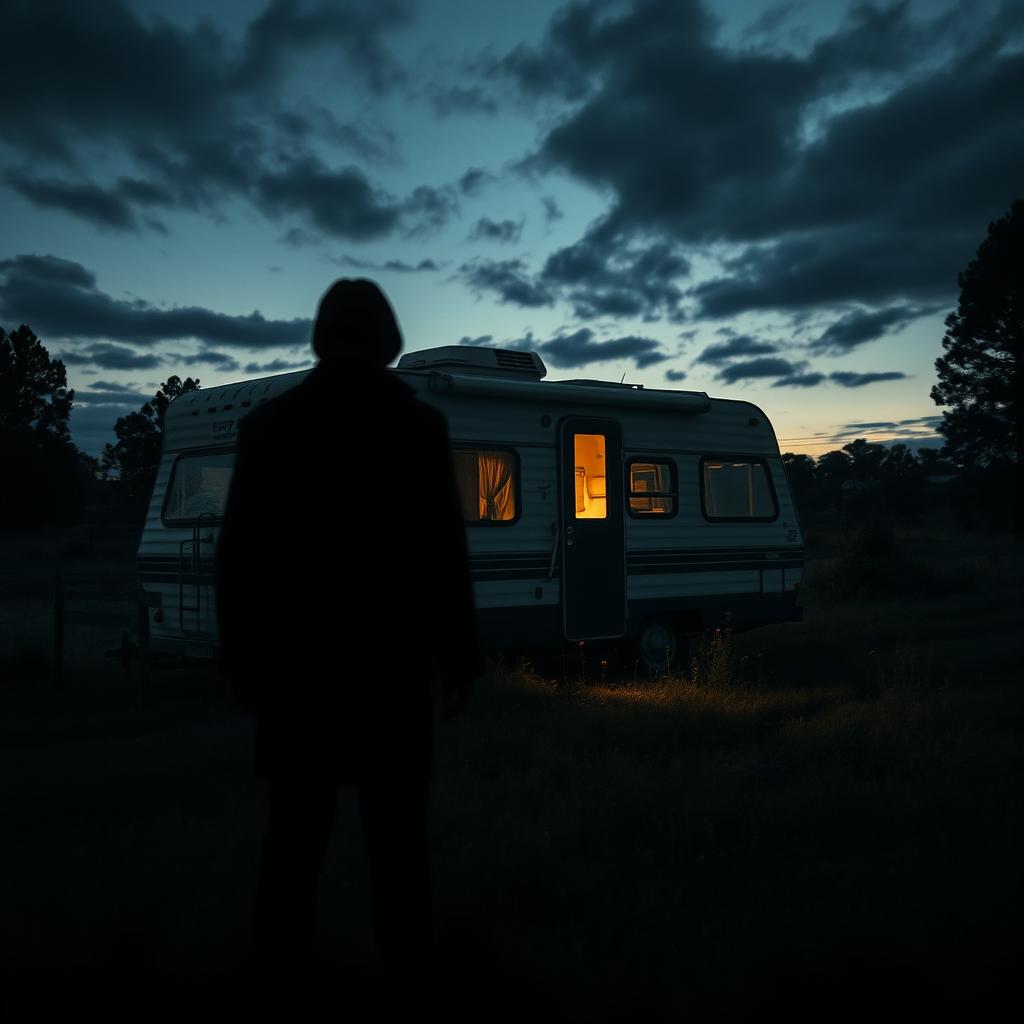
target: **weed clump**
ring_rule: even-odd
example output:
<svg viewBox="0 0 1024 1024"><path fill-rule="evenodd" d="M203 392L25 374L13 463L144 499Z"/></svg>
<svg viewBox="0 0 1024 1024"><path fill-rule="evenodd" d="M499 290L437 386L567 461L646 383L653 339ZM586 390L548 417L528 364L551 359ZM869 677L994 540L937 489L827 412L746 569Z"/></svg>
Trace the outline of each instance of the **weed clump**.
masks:
<svg viewBox="0 0 1024 1024"><path fill-rule="evenodd" d="M711 691L757 689L760 684L760 657L755 666L752 666L749 657L737 655L731 633L728 628L720 628L702 638L690 663L690 676L692 685Z"/></svg>

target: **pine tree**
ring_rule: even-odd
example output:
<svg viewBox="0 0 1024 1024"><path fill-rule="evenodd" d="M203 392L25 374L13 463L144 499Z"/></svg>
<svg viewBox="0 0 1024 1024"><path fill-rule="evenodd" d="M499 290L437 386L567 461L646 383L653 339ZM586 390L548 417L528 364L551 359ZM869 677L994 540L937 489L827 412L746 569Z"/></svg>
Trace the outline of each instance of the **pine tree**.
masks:
<svg viewBox="0 0 1024 1024"><path fill-rule="evenodd" d="M947 353L936 361L939 381L932 389L931 396L939 406L948 406L939 429L946 439L946 453L966 469L1016 465L1018 476L1024 464L1022 417L1024 380L1020 371L1021 351L1024 344L1024 200L1016 200L1005 216L989 225L988 234L968 266L957 278L961 290L958 309L947 317L943 347Z"/></svg>

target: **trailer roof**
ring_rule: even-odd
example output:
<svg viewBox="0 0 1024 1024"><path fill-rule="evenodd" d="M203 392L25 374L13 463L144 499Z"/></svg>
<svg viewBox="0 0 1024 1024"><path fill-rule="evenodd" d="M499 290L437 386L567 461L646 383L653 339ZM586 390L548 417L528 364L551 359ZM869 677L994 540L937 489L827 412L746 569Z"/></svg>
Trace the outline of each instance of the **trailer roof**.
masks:
<svg viewBox="0 0 1024 1024"><path fill-rule="evenodd" d="M575 407L583 404L700 415L709 411L712 401L705 392L646 388L641 385L589 379L558 381L531 379L519 372L485 374L452 367L446 373L429 364L419 368L398 367L391 370L400 376L421 381L416 390L426 389L435 394L450 394L532 402L543 396L543 400ZM186 393L173 400L166 414L165 444L169 451L229 444L236 434L238 421L251 409L297 386L310 373L309 369L252 379Z"/></svg>

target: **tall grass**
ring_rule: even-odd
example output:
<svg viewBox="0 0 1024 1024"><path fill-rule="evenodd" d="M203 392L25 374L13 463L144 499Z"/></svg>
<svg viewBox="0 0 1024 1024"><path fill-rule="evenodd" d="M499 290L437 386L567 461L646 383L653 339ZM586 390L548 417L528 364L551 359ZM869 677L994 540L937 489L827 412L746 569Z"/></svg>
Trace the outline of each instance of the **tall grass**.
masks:
<svg viewBox="0 0 1024 1024"><path fill-rule="evenodd" d="M977 587L945 593L845 597L811 587L804 592L805 621L752 632L709 634L684 670L648 679L568 665L550 676L514 660L493 663L462 719L438 722L430 820L441 980L465 1016L659 1017L705 1019L875 1017L882 1007L905 1006L907 1017L950 1008L984 1014L983 996L1008 980L1024 895L1021 887L1024 691L1017 683L1020 649L1019 550L1004 552L999 578L985 569L985 553L966 547L956 557L979 560ZM217 677L203 670L156 673L144 708L94 664L61 695L40 684L0 690L0 797L6 820L0 840L0 953L8 991L34 977L51 993L92 977L83 1006L130 977L142 993L208 985L244 952L262 823L262 791L251 777L252 726L226 703ZM344 792L321 887L320 935L327 956L346 965L324 987L336 994L372 962L366 868L354 799ZM927 564L928 548L910 546L905 554Z"/></svg>

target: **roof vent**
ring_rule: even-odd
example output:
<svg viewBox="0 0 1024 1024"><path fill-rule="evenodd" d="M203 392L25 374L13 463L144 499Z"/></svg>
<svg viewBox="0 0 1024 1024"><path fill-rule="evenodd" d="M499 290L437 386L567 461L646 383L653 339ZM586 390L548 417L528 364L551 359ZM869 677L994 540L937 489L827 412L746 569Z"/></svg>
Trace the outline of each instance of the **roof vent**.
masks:
<svg viewBox="0 0 1024 1024"><path fill-rule="evenodd" d="M455 373L488 376L515 377L521 379L539 380L546 376L546 368L540 357L534 352L473 346L445 346L436 348L407 353L401 357L397 365L398 369L418 371L429 370L433 371L444 370Z"/></svg>

